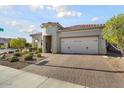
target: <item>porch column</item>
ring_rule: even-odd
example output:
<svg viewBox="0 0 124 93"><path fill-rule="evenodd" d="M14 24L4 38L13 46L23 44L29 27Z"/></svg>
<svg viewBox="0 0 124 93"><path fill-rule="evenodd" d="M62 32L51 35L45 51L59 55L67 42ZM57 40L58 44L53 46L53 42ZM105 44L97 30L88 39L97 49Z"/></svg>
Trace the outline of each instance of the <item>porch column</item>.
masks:
<svg viewBox="0 0 124 93"><path fill-rule="evenodd" d="M35 40L32 36L32 46L34 49L35 45Z"/></svg>
<svg viewBox="0 0 124 93"><path fill-rule="evenodd" d="M43 47L41 45L42 40L41 42L41 38L39 38L38 41L38 48L39 48Z"/></svg>
<svg viewBox="0 0 124 93"><path fill-rule="evenodd" d="M44 36L42 36L42 52L45 53L46 53L46 37Z"/></svg>
<svg viewBox="0 0 124 93"><path fill-rule="evenodd" d="M99 54L106 54L107 52L106 47L106 43L104 39L101 37L103 36L99 36L98 39L99 39L98 46L99 50Z"/></svg>
<svg viewBox="0 0 124 93"><path fill-rule="evenodd" d="M52 53L57 53L58 52L57 49L58 51L57 44L58 44L57 41L57 37L53 36L52 39Z"/></svg>

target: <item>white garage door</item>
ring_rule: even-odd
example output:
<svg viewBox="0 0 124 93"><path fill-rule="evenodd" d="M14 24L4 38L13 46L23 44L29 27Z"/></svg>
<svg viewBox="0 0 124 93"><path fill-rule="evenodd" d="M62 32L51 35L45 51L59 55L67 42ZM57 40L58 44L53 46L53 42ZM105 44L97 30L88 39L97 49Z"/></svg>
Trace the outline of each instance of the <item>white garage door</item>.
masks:
<svg viewBox="0 0 124 93"><path fill-rule="evenodd" d="M89 54L98 54L98 37L81 37L79 38L65 38L61 39L61 52L64 53L74 53Z"/></svg>

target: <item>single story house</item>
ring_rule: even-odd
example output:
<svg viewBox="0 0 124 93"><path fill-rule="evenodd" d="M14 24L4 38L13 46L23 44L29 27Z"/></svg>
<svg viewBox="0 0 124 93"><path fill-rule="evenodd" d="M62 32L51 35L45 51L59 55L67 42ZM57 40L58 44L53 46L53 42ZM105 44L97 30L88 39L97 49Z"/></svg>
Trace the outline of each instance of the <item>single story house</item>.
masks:
<svg viewBox="0 0 124 93"><path fill-rule="evenodd" d="M32 34L30 35L32 38L32 47L36 47L41 48L42 46L42 33L41 32L39 33Z"/></svg>
<svg viewBox="0 0 124 93"><path fill-rule="evenodd" d="M9 41L12 39L8 38L4 38L0 37L0 45L2 45L6 48L9 48Z"/></svg>
<svg viewBox="0 0 124 93"><path fill-rule="evenodd" d="M31 34L32 38L32 45L34 48L36 42L38 46L36 47L41 48L42 48L42 52L45 53L70 53L87 54L106 54L106 43L102 36L102 31L105 26L105 24L90 24L78 25L67 27L63 27L61 24L53 22L47 22L49 23L44 23L41 25L42 31L42 33Z"/></svg>

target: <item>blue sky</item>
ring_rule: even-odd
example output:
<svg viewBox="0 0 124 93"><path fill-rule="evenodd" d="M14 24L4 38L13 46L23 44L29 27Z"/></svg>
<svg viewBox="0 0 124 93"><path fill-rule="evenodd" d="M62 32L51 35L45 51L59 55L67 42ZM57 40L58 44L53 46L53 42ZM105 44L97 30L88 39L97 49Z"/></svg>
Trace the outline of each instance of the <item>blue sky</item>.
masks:
<svg viewBox="0 0 124 93"><path fill-rule="evenodd" d="M54 6L50 5L44 6L43 5L39 6L21 6L23 5L14 6L10 5L12 6L0 6L0 27L3 28L4 28L4 32L0 32L0 37L4 37L11 38L21 37L26 38L28 42L31 42L31 38L29 35L32 33L42 32L41 31L40 25L45 22L58 22L64 26L68 26L80 24L95 24L104 23L109 19L114 16L118 14L124 13L124 6L92 6L82 5L64 6Z"/></svg>

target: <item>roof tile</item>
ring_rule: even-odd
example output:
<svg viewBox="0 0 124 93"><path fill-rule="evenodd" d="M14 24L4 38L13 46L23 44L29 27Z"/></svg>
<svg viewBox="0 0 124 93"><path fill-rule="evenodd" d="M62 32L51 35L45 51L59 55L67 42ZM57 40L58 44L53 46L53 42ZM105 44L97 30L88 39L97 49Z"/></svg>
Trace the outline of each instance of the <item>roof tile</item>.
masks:
<svg viewBox="0 0 124 93"><path fill-rule="evenodd" d="M73 30L86 29L91 29L100 28L104 28L105 26L105 24L85 24L81 25L76 25L68 27L66 27L61 30L58 31L69 31Z"/></svg>

